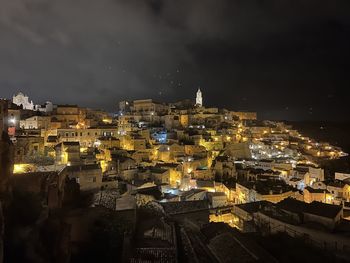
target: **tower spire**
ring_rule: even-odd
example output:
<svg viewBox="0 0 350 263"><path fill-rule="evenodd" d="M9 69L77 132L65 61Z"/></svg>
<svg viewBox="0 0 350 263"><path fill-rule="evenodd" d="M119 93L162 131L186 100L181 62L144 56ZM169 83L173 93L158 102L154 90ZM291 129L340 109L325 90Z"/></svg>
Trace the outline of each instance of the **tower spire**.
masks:
<svg viewBox="0 0 350 263"><path fill-rule="evenodd" d="M200 87L199 87L196 94L196 105L200 106L200 108L203 104L202 93L200 89Z"/></svg>

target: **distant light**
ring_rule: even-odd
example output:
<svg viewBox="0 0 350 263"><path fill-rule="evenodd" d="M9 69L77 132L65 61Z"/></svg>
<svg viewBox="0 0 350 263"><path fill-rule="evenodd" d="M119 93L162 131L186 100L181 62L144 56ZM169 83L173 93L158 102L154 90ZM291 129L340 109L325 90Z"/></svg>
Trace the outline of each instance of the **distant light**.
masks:
<svg viewBox="0 0 350 263"><path fill-rule="evenodd" d="M102 121L105 123L111 123L112 122L111 119L103 119Z"/></svg>
<svg viewBox="0 0 350 263"><path fill-rule="evenodd" d="M14 124L16 123L16 121L15 117L13 117L9 119L9 123Z"/></svg>
<svg viewBox="0 0 350 263"><path fill-rule="evenodd" d="M32 165L28 164L23 164L19 163L21 164L14 164L14 166L13 173L15 174L19 174L28 172L32 170L33 169Z"/></svg>

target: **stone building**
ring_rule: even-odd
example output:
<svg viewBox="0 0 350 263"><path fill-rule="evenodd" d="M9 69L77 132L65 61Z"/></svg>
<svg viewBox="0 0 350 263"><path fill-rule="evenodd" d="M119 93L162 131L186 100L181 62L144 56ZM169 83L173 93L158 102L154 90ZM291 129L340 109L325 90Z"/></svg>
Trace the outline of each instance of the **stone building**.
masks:
<svg viewBox="0 0 350 263"><path fill-rule="evenodd" d="M79 142L82 147L89 147L98 146L99 142L100 137L101 138L106 142L107 138L117 136L117 129L114 127L97 127L95 128L91 128L85 129L81 128L73 129L65 128L67 129L57 129L57 134L59 141L64 142Z"/></svg>
<svg viewBox="0 0 350 263"><path fill-rule="evenodd" d="M36 105L34 106L34 110L37 111L47 113L49 113L53 111L53 103L49 101L46 101L48 102L44 102L46 103L42 105Z"/></svg>
<svg viewBox="0 0 350 263"><path fill-rule="evenodd" d="M80 191L91 191L98 190L101 188L102 184L102 170L99 164L91 164L87 165L77 165L67 166L63 172L66 176L71 179L75 179L76 181L80 186Z"/></svg>
<svg viewBox="0 0 350 263"><path fill-rule="evenodd" d="M58 144L53 148L55 148L56 162L58 164L66 164L70 165L79 164L81 160L80 157L80 146L79 142L63 142Z"/></svg>
<svg viewBox="0 0 350 263"><path fill-rule="evenodd" d="M168 112L169 108L168 106L162 103L160 103L156 102L151 99L145 99L141 100L137 100L133 101L133 108L132 106L133 111L138 112L144 113L148 113L152 116L156 115L157 114L165 114Z"/></svg>
<svg viewBox="0 0 350 263"><path fill-rule="evenodd" d="M39 136L33 136L27 135L29 136L18 136L16 137L16 141L14 145L14 157L15 163L27 163L30 159L34 160L35 158L36 157L44 154L44 138Z"/></svg>
<svg viewBox="0 0 350 263"><path fill-rule="evenodd" d="M76 105L57 105L57 106L54 112L53 117L55 117L58 121L62 122L62 126L64 127L68 127L72 125L74 125L74 126L78 124L80 119L80 114L79 107Z"/></svg>
<svg viewBox="0 0 350 263"><path fill-rule="evenodd" d="M304 196L304 202L309 203L313 202L314 201L326 203L332 203L333 198L330 192L326 189L315 189L311 187L307 186L304 190L303 192Z"/></svg>
<svg viewBox="0 0 350 263"><path fill-rule="evenodd" d="M51 121L51 117L49 116L33 116L23 120L20 120L20 128L25 129L48 129L50 126Z"/></svg>
<svg viewBox="0 0 350 263"><path fill-rule="evenodd" d="M19 94L13 96L12 102L17 105L23 107L23 109L28 110L34 110L34 106L33 101L29 101L29 97L25 95L21 92L17 93Z"/></svg>

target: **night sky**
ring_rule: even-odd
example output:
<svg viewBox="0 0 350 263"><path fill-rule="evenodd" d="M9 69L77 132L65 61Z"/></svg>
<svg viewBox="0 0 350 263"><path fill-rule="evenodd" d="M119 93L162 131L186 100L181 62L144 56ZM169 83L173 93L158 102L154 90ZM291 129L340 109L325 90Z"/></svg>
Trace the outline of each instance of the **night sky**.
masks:
<svg viewBox="0 0 350 263"><path fill-rule="evenodd" d="M149 98L168 102L188 98L193 99L198 86L202 88L205 106L218 106L236 110L247 110L258 111L260 118L299 120L311 119L316 120L350 119L349 101L350 75L350 1L322 0L153 0L0 0L0 97L10 97L19 90L26 93L38 104L50 99L55 103L75 103L80 105L115 110L118 101L124 99Z"/></svg>

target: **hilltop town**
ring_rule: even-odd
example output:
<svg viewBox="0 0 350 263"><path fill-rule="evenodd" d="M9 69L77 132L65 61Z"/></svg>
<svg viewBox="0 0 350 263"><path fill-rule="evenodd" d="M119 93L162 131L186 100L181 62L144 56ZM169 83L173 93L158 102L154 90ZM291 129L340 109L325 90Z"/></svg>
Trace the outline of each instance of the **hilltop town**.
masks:
<svg viewBox="0 0 350 263"><path fill-rule="evenodd" d="M118 257L129 262L148 262L154 260L160 262L227 262L225 258L239 255L241 262L253 261L264 258L274 260L278 257L261 244L252 244L246 233L270 236L282 233L292 239L303 237L307 244L316 249L326 249L338 257L342 257L350 252L350 175L340 172L327 176L320 161L338 159L347 155L341 148L306 137L291 126L279 121L260 120L255 112L234 111L220 108L205 107L205 97L199 88L193 100L165 103L147 99L119 102L114 113L72 105L58 105L52 102L36 105L23 93L15 94L11 100L5 99L0 100L0 132L7 141L6 146L1 147L0 163L4 163L5 157L11 162L7 175L13 198L24 193L39 198L40 208L33 222L56 219L63 225L54 229L63 234L57 242L57 254L63 259L78 257L83 245L94 237L89 231L97 220L102 220L104 226L118 221L122 235L119 245L122 251Z"/></svg>

